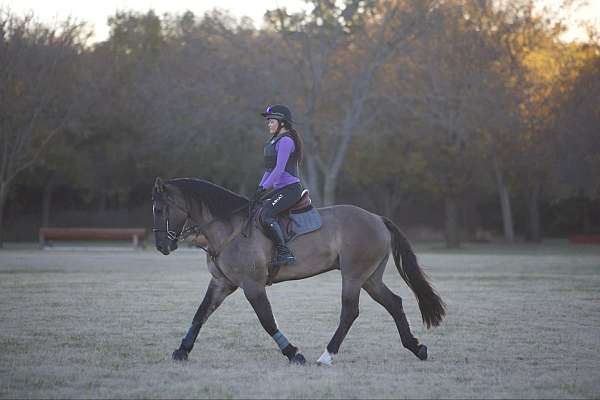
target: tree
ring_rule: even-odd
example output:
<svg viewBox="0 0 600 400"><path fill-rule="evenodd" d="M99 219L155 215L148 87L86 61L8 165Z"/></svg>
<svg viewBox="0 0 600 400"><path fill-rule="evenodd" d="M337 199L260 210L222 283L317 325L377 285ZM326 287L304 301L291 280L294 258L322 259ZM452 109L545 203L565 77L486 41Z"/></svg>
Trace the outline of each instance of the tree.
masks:
<svg viewBox="0 0 600 400"><path fill-rule="evenodd" d="M377 94L372 91L375 80L382 68L395 53L408 46L418 34L428 28L428 17L433 1L408 1L376 2L347 1L343 3L315 1L313 10L309 15L303 14L288 15L283 9L266 13L274 27L288 45L288 61L298 72L298 85L291 88L302 94L302 101L297 102L303 109L303 131L307 146L307 180L318 203L334 204L338 178L352 140L369 119L364 113L366 105Z"/></svg>
<svg viewBox="0 0 600 400"><path fill-rule="evenodd" d="M3 212L8 194L14 181L20 174L39 163L47 152L49 146L57 136L72 127L77 118L80 105L77 100L78 84L78 58L83 49L87 34L82 24L76 24L66 20L59 29L46 27L36 22L31 15L20 18L1 10L0 18L0 96L3 100L0 105L0 247L3 240Z"/></svg>
<svg viewBox="0 0 600 400"><path fill-rule="evenodd" d="M419 122L413 125L422 132L421 151L427 156L426 179L428 191L444 200L446 243L448 247L458 247L460 243L460 204L462 196L477 184L483 160L483 133L498 116L495 112L496 93L502 79L492 68L497 56L495 46L483 33L474 12L480 6L467 2L447 2L435 9L432 16L438 24L419 38L416 45L397 62L396 78L387 81L387 87L382 89L387 92L388 106L384 109L391 115L393 107L407 111Z"/></svg>
<svg viewBox="0 0 600 400"><path fill-rule="evenodd" d="M600 142L598 132L600 124L600 71L600 46L591 44L579 45L572 44L572 49L576 54L577 65L576 76L568 92L560 100L558 120L559 133L557 146L562 150L557 157L561 171L560 176L562 184L561 197L579 196L587 200L582 202L583 232L590 233L593 229L591 221L591 200L600 198L600 184L598 178L600 174Z"/></svg>

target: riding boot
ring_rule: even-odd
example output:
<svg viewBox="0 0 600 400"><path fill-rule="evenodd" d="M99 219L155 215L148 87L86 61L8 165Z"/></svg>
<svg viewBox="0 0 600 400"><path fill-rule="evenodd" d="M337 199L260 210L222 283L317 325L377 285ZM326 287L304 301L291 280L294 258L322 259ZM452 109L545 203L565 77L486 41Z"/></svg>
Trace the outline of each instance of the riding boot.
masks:
<svg viewBox="0 0 600 400"><path fill-rule="evenodd" d="M280 226L278 222L275 221L264 224L266 234L269 238L274 244L276 251L276 255L272 266L277 267L283 265L287 265L295 263L295 258L291 251L285 244L284 236Z"/></svg>

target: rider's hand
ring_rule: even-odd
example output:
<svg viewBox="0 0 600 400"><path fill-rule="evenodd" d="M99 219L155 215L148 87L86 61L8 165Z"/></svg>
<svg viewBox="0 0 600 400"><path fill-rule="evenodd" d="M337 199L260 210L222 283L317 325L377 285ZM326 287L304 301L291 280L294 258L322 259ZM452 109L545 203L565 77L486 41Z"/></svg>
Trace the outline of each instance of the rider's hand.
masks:
<svg viewBox="0 0 600 400"><path fill-rule="evenodd" d="M267 190L262 187L263 186L258 186L252 198L252 201L256 203L256 202L260 201L262 196Z"/></svg>

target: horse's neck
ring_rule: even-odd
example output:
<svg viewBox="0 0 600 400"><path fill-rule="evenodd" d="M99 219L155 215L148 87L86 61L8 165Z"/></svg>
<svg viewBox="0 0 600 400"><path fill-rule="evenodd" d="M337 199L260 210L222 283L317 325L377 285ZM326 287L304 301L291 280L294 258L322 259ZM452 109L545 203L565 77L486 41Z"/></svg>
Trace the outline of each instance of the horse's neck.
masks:
<svg viewBox="0 0 600 400"><path fill-rule="evenodd" d="M210 248L214 251L220 252L223 246L234 236L241 231L242 220L234 216L231 221L226 221L218 220L208 226L205 230L204 234L208 242Z"/></svg>

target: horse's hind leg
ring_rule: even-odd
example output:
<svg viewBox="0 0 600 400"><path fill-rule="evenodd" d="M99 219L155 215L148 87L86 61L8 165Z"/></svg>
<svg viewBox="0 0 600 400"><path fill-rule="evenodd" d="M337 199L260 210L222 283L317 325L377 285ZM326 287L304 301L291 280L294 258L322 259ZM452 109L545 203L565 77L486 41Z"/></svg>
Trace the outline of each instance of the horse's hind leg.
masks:
<svg viewBox="0 0 600 400"><path fill-rule="evenodd" d="M244 286L244 293L257 315L262 326L277 344L284 355L288 358L291 363L304 364L305 360L304 356L299 352L297 347L293 346L278 328L273 315L270 303L266 294L265 287L257 284L247 283Z"/></svg>
<svg viewBox="0 0 600 400"><path fill-rule="evenodd" d="M419 359L423 360L427 359L427 347L419 343L418 339L412 335L408 321L403 310L402 299L394 293L383 283L382 278L383 273L387 260L387 256L384 261L367 281L362 286L374 300L383 306L392 316L396 324L403 346L415 354Z"/></svg>
<svg viewBox="0 0 600 400"><path fill-rule="evenodd" d="M346 279L342 278L342 304L340 320L338 327L335 333L329 343L326 350L316 362L320 365L332 366L333 355L337 354L342 342L347 334L353 323L359 314L359 299L361 284L359 281L351 279Z"/></svg>
<svg viewBox="0 0 600 400"><path fill-rule="evenodd" d="M191 351L201 328L211 314L218 308L225 298L235 291L237 288L224 281L212 278L210 282L204 298L193 319L192 324L178 349L174 351L172 357L176 360L187 360L189 352Z"/></svg>

